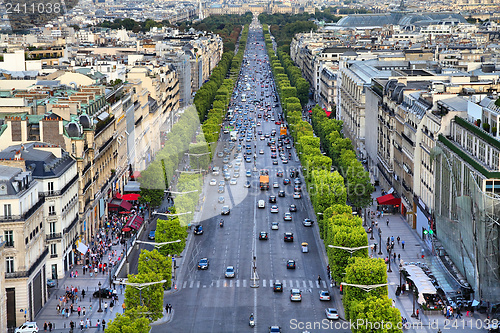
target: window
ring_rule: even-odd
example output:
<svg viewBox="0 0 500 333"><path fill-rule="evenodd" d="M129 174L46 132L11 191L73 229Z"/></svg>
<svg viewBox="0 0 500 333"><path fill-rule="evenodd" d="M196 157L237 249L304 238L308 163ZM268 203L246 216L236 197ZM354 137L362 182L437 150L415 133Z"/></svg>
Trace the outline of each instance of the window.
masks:
<svg viewBox="0 0 500 333"><path fill-rule="evenodd" d="M48 189L49 195L53 194L54 190L54 182L48 182Z"/></svg>
<svg viewBox="0 0 500 333"><path fill-rule="evenodd" d="M50 222L49 225L49 234L53 234L56 233L56 222Z"/></svg>
<svg viewBox="0 0 500 333"><path fill-rule="evenodd" d="M57 244L51 244L50 247L50 253L51 257L56 257L57 255Z"/></svg>
<svg viewBox="0 0 500 333"><path fill-rule="evenodd" d="M56 215L55 208L55 206L51 205L53 206L49 206L49 216Z"/></svg>
<svg viewBox="0 0 500 333"><path fill-rule="evenodd" d="M6 257L6 273L13 273L14 271L14 257Z"/></svg>
<svg viewBox="0 0 500 333"><path fill-rule="evenodd" d="M76 145L73 141L72 146L72 153L76 155Z"/></svg>
<svg viewBox="0 0 500 333"><path fill-rule="evenodd" d="M4 204L4 217L6 218L10 218L12 217L11 204Z"/></svg>
<svg viewBox="0 0 500 333"><path fill-rule="evenodd" d="M14 245L13 232L12 230L8 230L4 231L4 241L6 242L6 246L11 247L15 246Z"/></svg>

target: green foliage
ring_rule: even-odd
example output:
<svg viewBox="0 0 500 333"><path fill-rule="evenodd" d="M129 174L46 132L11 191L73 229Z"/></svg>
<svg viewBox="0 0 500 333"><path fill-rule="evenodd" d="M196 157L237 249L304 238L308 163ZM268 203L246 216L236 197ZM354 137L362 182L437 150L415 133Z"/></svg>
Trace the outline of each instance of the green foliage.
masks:
<svg viewBox="0 0 500 333"><path fill-rule="evenodd" d="M383 259L377 259L353 257L346 269L345 282L349 284L367 285L382 284L387 283L386 265ZM344 286L343 291L344 295L343 300L344 307L347 319L350 319L351 307L354 304L371 296L378 298L387 298L387 286L378 287L368 292L356 287Z"/></svg>
<svg viewBox="0 0 500 333"><path fill-rule="evenodd" d="M166 220L158 219L155 237L155 241L159 243L175 241L180 239L182 241L178 243L167 244L159 248L159 252L165 256L176 254L180 254L185 247L185 243L187 236L187 227L181 226L179 219L180 218L176 216L175 218Z"/></svg>
<svg viewBox="0 0 500 333"><path fill-rule="evenodd" d="M349 167L346 173L347 183L347 190L349 201L353 207L369 207L372 203L372 199L371 195L375 190L373 185L370 180L369 174L365 170L361 163L356 159L352 159L350 163Z"/></svg>
<svg viewBox="0 0 500 333"><path fill-rule="evenodd" d="M402 332L402 328L398 328L401 324L401 316L400 311L396 308L392 307L391 300L386 297L379 298L371 296L363 300L353 303L350 311L349 316L353 322L361 321L364 323L369 323L373 324L378 323L384 323L383 327L377 327L370 325L360 325L353 329L353 333L370 333L375 331L382 333L391 333Z"/></svg>
<svg viewBox="0 0 500 333"><path fill-rule="evenodd" d="M151 27L158 27L160 28L164 26L170 26L169 22L168 20L164 20L160 22L155 21L151 19L147 19L144 21L136 21L132 19L128 18L122 20L117 18L113 22L106 20L96 26L100 27L114 29L124 29L135 32L145 32L149 31Z"/></svg>
<svg viewBox="0 0 500 333"><path fill-rule="evenodd" d="M108 322L108 325L105 330L106 333L148 333L150 330L149 321L147 317L143 316L143 313L149 310L145 307L138 306L131 309L127 309L124 314L117 313L115 318L110 322Z"/></svg>
<svg viewBox="0 0 500 333"><path fill-rule="evenodd" d="M158 273L162 280L166 280L164 286L168 288L171 284L172 270L172 263L170 257L166 257L155 249L154 251L141 250L138 262L138 274Z"/></svg>
<svg viewBox="0 0 500 333"><path fill-rule="evenodd" d="M147 312L143 315L153 321L154 321L162 317L163 305L163 288L162 284L155 284L145 287L140 290L127 284L125 292L125 302L127 309L138 308L136 307L142 306L147 307ZM162 280L160 274L152 272L148 272L135 275L128 275L128 282L144 284L145 283L161 281Z"/></svg>

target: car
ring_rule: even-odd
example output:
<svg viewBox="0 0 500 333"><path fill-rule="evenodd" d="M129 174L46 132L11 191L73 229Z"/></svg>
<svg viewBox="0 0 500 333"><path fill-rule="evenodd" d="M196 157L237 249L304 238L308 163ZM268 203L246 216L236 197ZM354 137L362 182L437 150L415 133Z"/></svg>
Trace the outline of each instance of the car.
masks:
<svg viewBox="0 0 500 333"><path fill-rule="evenodd" d="M273 188L279 188L279 184L276 180L274 183L273 181Z"/></svg>
<svg viewBox="0 0 500 333"><path fill-rule="evenodd" d="M273 213L278 213L278 207L277 205L273 205L272 207L271 205L271 209L270 212Z"/></svg>
<svg viewBox="0 0 500 333"><path fill-rule="evenodd" d="M260 139L261 141L266 139L265 138L264 136L260 136Z"/></svg>
<svg viewBox="0 0 500 333"><path fill-rule="evenodd" d="M219 196L218 199L218 203L224 203L225 201L225 200L224 196Z"/></svg>
<svg viewBox="0 0 500 333"><path fill-rule="evenodd" d="M278 196L281 197L285 197L285 191L284 190L280 190L278 193Z"/></svg>
<svg viewBox="0 0 500 333"><path fill-rule="evenodd" d="M231 178L230 173L229 172L225 172L223 178L224 176L224 180L230 180Z"/></svg>
<svg viewBox="0 0 500 333"><path fill-rule="evenodd" d="M94 292L93 295L94 298L99 298L99 294L100 292L101 298L111 298L117 294L116 290L114 290L110 288L101 288L101 289Z"/></svg>
<svg viewBox="0 0 500 333"><path fill-rule="evenodd" d="M269 203L276 203L276 196L272 195L270 196L269 197Z"/></svg>
<svg viewBox="0 0 500 333"><path fill-rule="evenodd" d="M203 229L202 225L198 225L194 227L194 234L197 235L202 235L203 233Z"/></svg>
<svg viewBox="0 0 500 333"><path fill-rule="evenodd" d="M302 223L303 225L303 226L307 227L311 227L314 223L314 221L308 218L305 218Z"/></svg>
<svg viewBox="0 0 500 333"><path fill-rule="evenodd" d="M52 288L56 286L57 284L56 280L54 279L47 279L47 287Z"/></svg>
<svg viewBox="0 0 500 333"><path fill-rule="evenodd" d="M278 230L279 228L279 223L277 222L272 222L271 227L272 230Z"/></svg>
<svg viewBox="0 0 500 333"><path fill-rule="evenodd" d="M319 299L322 301L330 301L331 299L331 297L328 291L324 290L320 290L322 291L319 291Z"/></svg>
<svg viewBox="0 0 500 333"><path fill-rule="evenodd" d="M219 186L225 186L225 181L224 180L220 180L219 182Z"/></svg>
<svg viewBox="0 0 500 333"><path fill-rule="evenodd" d="M277 160L273 160L272 163L272 165L278 165L278 161Z"/></svg>
<svg viewBox="0 0 500 333"><path fill-rule="evenodd" d="M285 212L283 217L284 221L292 221L292 216L290 212Z"/></svg>
<svg viewBox="0 0 500 333"><path fill-rule="evenodd" d="M295 199L301 199L301 193L299 192L294 192L293 197Z"/></svg>
<svg viewBox="0 0 500 333"><path fill-rule="evenodd" d="M333 308L328 308L326 309L325 310L326 318L332 320L338 320L339 318L338 312L337 309Z"/></svg>
<svg viewBox="0 0 500 333"><path fill-rule="evenodd" d="M291 204L289 208L289 212L296 212L297 210L297 206L295 204Z"/></svg>
<svg viewBox="0 0 500 333"><path fill-rule="evenodd" d="M250 181L246 181L244 185L245 188L250 188L251 186L251 185Z"/></svg>
<svg viewBox="0 0 500 333"><path fill-rule="evenodd" d="M229 162L229 160L226 156L223 160L224 165L225 164L228 164Z"/></svg>
<svg viewBox="0 0 500 333"><path fill-rule="evenodd" d="M299 289L297 289L293 288L292 290L291 288L291 292L290 299L292 301L299 301L299 303L302 299L301 293Z"/></svg>
<svg viewBox="0 0 500 333"><path fill-rule="evenodd" d="M234 178L239 178L240 175L239 172L234 172L233 175Z"/></svg>
<svg viewBox="0 0 500 333"><path fill-rule="evenodd" d="M302 183L300 179L301 178L295 178L294 180L294 184L297 185L301 185Z"/></svg>
<svg viewBox="0 0 500 333"><path fill-rule="evenodd" d="M297 192L301 192L301 186L300 185L296 185L295 187L294 185L294 191Z"/></svg>
<svg viewBox="0 0 500 333"><path fill-rule="evenodd" d="M223 158L224 157L224 153L222 152L218 152L217 155L219 158Z"/></svg>
<svg viewBox="0 0 500 333"><path fill-rule="evenodd" d="M285 232L284 235L284 241L287 242L293 242L293 233L289 232Z"/></svg>
<svg viewBox="0 0 500 333"><path fill-rule="evenodd" d="M283 286L281 282L274 282L273 287L273 291L276 292L283 292Z"/></svg>
<svg viewBox="0 0 500 333"><path fill-rule="evenodd" d="M230 181L230 185L236 185L237 184L237 180L234 178L233 177Z"/></svg>
<svg viewBox="0 0 500 333"><path fill-rule="evenodd" d="M262 149L260 149L259 152L260 155L263 155L264 154L264 150Z"/></svg>
<svg viewBox="0 0 500 333"><path fill-rule="evenodd" d="M288 160L286 158L282 158L282 163L284 164L288 164Z"/></svg>
<svg viewBox="0 0 500 333"><path fill-rule="evenodd" d="M234 278L235 276L235 271L234 266L227 266L225 273L225 278Z"/></svg>
<svg viewBox="0 0 500 333"><path fill-rule="evenodd" d="M251 163L252 161L251 157L247 156L245 160L246 163Z"/></svg>
<svg viewBox="0 0 500 333"><path fill-rule="evenodd" d="M230 214L230 210L229 206L225 205L224 205L221 210L221 215L228 215Z"/></svg>
<svg viewBox="0 0 500 333"><path fill-rule="evenodd" d="M259 234L259 240L268 240L268 233L264 231L261 231Z"/></svg>
<svg viewBox="0 0 500 333"><path fill-rule="evenodd" d="M274 159L278 158L277 157L277 154L273 152L271 154L271 158Z"/></svg>
<svg viewBox="0 0 500 333"><path fill-rule="evenodd" d="M39 329L36 322L26 322L23 324L15 329L15 333L32 333L39 332Z"/></svg>
<svg viewBox="0 0 500 333"><path fill-rule="evenodd" d="M290 183L290 179L286 178L283 180L283 184L285 185L289 185Z"/></svg>
<svg viewBox="0 0 500 333"><path fill-rule="evenodd" d="M235 160L235 164L236 166L240 166L242 161L241 158L239 158Z"/></svg>
<svg viewBox="0 0 500 333"><path fill-rule="evenodd" d="M216 179L211 179L209 185L211 186L215 186L217 183Z"/></svg>
<svg viewBox="0 0 500 333"><path fill-rule="evenodd" d="M149 232L148 239L152 240L155 240L155 234L156 230L152 230Z"/></svg>
<svg viewBox="0 0 500 333"><path fill-rule="evenodd" d="M281 330L279 326L270 326L269 329L269 333L281 333Z"/></svg>
<svg viewBox="0 0 500 333"><path fill-rule="evenodd" d="M288 260L286 265L287 267L287 269L294 269L296 268L296 264L295 261L290 259L291 260Z"/></svg>
<svg viewBox="0 0 500 333"><path fill-rule="evenodd" d="M252 175L252 174L251 170L247 170L245 174L246 174L246 177L251 177Z"/></svg>
<svg viewBox="0 0 500 333"><path fill-rule="evenodd" d="M265 208L265 201L263 200L259 200L258 203L258 208Z"/></svg>
<svg viewBox="0 0 500 333"><path fill-rule="evenodd" d="M219 186L218 189L218 193L224 193L225 191L225 190L224 186Z"/></svg>
<svg viewBox="0 0 500 333"><path fill-rule="evenodd" d="M209 265L209 261L208 258L201 258L198 265L198 269L200 270L204 270L208 269Z"/></svg>

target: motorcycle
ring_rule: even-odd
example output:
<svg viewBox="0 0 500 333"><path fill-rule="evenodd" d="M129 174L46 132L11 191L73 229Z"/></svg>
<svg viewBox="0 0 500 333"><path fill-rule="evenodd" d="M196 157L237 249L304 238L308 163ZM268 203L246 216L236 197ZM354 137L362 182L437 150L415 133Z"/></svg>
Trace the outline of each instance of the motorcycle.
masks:
<svg viewBox="0 0 500 333"><path fill-rule="evenodd" d="M219 224L220 227L222 228L224 224L224 222L222 219Z"/></svg>
<svg viewBox="0 0 500 333"><path fill-rule="evenodd" d="M255 322L253 314L252 314L249 319L249 325L250 327L254 327L255 326Z"/></svg>

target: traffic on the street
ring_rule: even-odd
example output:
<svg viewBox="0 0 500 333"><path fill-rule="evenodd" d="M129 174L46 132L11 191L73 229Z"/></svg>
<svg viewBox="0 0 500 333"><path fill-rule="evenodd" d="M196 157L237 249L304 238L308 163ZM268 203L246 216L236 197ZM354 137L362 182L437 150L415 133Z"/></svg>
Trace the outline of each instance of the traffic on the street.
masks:
<svg viewBox="0 0 500 333"><path fill-rule="evenodd" d="M255 18L251 25L242 66L212 164L212 171L205 178L202 218L197 227L191 229L190 239L176 282L177 291L166 295L166 302L175 304L175 311L170 322L152 327L152 332L238 332L248 330L258 332L287 332L301 327L300 323L342 321L341 301L332 295L326 268L326 262L313 211L305 186L300 164L284 118L265 47L262 27ZM198 232L198 226L202 227L203 233Z"/></svg>

